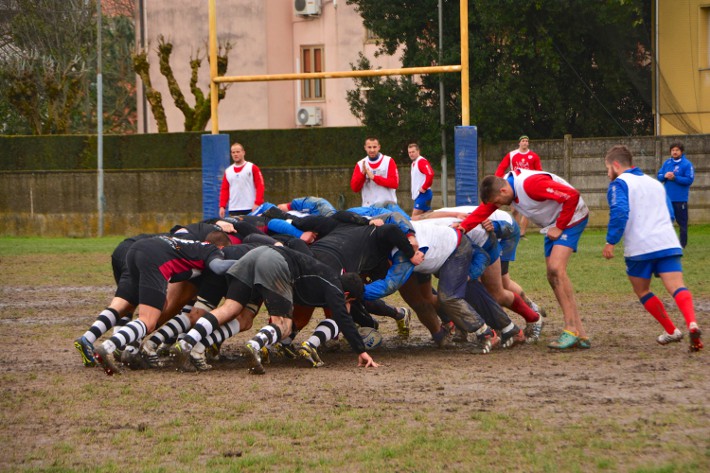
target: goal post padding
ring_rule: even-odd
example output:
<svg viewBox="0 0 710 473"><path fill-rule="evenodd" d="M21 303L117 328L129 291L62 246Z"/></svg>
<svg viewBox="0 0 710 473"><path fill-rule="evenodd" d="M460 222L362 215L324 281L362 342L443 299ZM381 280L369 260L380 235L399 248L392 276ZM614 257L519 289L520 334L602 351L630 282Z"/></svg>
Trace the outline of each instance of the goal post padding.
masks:
<svg viewBox="0 0 710 473"><path fill-rule="evenodd" d="M205 134L201 136L202 164L202 187L203 219L215 218L219 216L219 200L221 184L225 169L230 165L230 138L228 134Z"/></svg>
<svg viewBox="0 0 710 473"><path fill-rule="evenodd" d="M473 205L478 205L478 160L477 137L477 127L473 126L457 126L455 129L454 139L455 157L455 178L456 206Z"/></svg>

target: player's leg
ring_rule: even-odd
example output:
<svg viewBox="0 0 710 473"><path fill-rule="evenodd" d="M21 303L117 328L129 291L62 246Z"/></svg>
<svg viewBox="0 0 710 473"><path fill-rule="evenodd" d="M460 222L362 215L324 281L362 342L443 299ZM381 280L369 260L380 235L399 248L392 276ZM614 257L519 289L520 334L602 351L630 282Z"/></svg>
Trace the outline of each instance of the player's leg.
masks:
<svg viewBox="0 0 710 473"><path fill-rule="evenodd" d="M89 367L96 366L96 361L93 356L94 350L93 344L104 334L113 327L117 325L118 321L124 316L132 314L136 307L124 299L119 297L114 297L108 307L100 312L97 318L88 330L80 337L74 341L74 346L81 355L84 366Z"/></svg>
<svg viewBox="0 0 710 473"><path fill-rule="evenodd" d="M673 297L678 307L684 318L689 331L690 347L690 351L700 351L703 347L700 330L697 323L692 294L685 284L683 278L682 269L679 256L672 258L665 258L658 263L658 269L659 275L667 290Z"/></svg>
<svg viewBox="0 0 710 473"><path fill-rule="evenodd" d="M560 245L556 245L552 247L550 255L546 258L547 274L547 278L563 313L564 325L564 330L558 340L548 345L552 348L565 349L570 348L576 345L579 337L586 338L586 333L582 325L572 283L567 272L567 266L570 258L573 252L572 248Z"/></svg>
<svg viewBox="0 0 710 473"><path fill-rule="evenodd" d="M688 211L687 202L672 202L676 221L679 227L679 239L682 247L685 248L687 244L688 222Z"/></svg>

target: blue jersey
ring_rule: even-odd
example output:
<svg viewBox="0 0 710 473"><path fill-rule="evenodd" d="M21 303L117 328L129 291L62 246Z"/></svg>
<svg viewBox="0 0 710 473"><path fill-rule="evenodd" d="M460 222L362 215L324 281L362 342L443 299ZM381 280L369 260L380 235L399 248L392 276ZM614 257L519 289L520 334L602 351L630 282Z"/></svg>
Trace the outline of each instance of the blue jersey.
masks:
<svg viewBox="0 0 710 473"><path fill-rule="evenodd" d="M689 189L694 180L694 168L691 162L686 157L684 153L678 160L671 158L666 160L660 169L657 176L659 181L664 184L667 194L671 202L688 202ZM667 172L673 172L675 176L674 180L669 180L664 177Z"/></svg>

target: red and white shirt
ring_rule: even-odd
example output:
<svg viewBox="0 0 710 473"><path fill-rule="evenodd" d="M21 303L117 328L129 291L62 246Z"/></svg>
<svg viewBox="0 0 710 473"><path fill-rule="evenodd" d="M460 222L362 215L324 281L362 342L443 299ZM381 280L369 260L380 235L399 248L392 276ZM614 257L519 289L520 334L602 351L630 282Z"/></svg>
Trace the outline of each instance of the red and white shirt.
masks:
<svg viewBox="0 0 710 473"><path fill-rule="evenodd" d="M519 150L514 150L505 155L494 174L498 177L503 177L508 172L520 169L527 170L536 170L541 171L542 169L540 158L536 153L530 150L524 153Z"/></svg>
<svg viewBox="0 0 710 473"><path fill-rule="evenodd" d="M397 203L396 193L399 183L399 177L397 167L395 161L389 156L380 153L374 161L367 157L360 160L355 166L351 180L351 189L355 192L361 192L362 202L362 206L370 206L376 203L389 201ZM374 178L370 180L362 171L363 165L372 171Z"/></svg>
<svg viewBox="0 0 710 473"><path fill-rule="evenodd" d="M540 227L549 227L553 225L563 230L574 226L586 218L589 214L589 210L579 192L563 179L555 174L538 171L517 170L506 178L515 191L515 198L510 205ZM481 205L462 222L461 226L467 231L475 227L491 215L498 208L495 204L490 203Z"/></svg>
<svg viewBox="0 0 710 473"><path fill-rule="evenodd" d="M412 199L416 199L420 193L422 188L426 192L430 188L433 182L434 175L434 171L427 159L419 155L411 164L411 189Z"/></svg>
<svg viewBox="0 0 710 473"><path fill-rule="evenodd" d="M263 176L257 165L247 161L241 166L231 165L225 171L220 192L220 201L219 206L230 211L240 211L247 210L251 211L254 205L261 205L264 201L264 183Z"/></svg>

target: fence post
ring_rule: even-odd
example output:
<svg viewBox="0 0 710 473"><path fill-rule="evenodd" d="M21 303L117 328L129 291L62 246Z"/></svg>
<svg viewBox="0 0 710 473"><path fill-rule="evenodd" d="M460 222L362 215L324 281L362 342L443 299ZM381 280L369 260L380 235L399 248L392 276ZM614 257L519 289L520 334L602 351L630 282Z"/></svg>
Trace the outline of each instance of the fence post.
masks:
<svg viewBox="0 0 710 473"><path fill-rule="evenodd" d="M571 163L573 156L573 149L572 134L564 134L564 144L563 165L564 180L571 183Z"/></svg>

